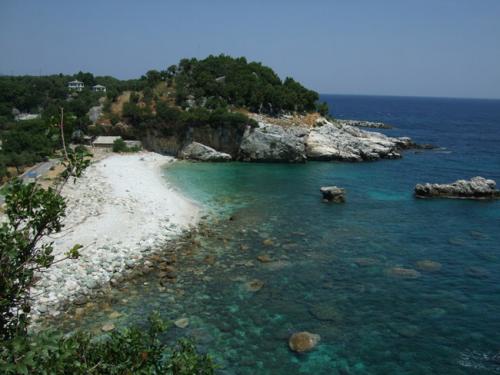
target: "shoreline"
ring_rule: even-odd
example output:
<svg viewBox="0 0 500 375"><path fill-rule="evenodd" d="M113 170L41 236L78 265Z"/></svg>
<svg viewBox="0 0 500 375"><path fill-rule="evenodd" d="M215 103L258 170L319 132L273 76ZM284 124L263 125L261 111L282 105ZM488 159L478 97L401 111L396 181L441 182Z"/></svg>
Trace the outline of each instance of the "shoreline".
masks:
<svg viewBox="0 0 500 375"><path fill-rule="evenodd" d="M124 278L133 276L135 268L148 267L150 257L194 228L200 220L200 205L184 196L167 183L163 175L163 168L175 162L175 158L150 152L141 152L132 154L112 154L91 164L82 177L66 185L62 191L67 203L67 215L63 220L64 227L61 232L50 237L46 242L53 242L55 260L63 258L65 253L76 244L82 245L79 259L69 259L56 263L36 276L40 278L32 290L31 316L34 324L43 317L56 318L73 305L81 305L92 299L94 295L102 295L107 287L119 284Z"/></svg>

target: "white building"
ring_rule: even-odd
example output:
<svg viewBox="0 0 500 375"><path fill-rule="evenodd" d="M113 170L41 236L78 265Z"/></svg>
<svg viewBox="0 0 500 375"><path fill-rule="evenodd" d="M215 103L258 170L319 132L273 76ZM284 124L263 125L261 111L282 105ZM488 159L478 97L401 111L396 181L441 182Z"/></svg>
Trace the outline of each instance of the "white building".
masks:
<svg viewBox="0 0 500 375"><path fill-rule="evenodd" d="M113 144L116 140L121 139L122 139L121 136L99 136L92 142L92 146L98 148L108 149L112 149L113 148Z"/></svg>
<svg viewBox="0 0 500 375"><path fill-rule="evenodd" d="M80 81L76 80L75 80L68 83L68 89L78 91L82 91L84 87L84 83Z"/></svg>
<svg viewBox="0 0 500 375"><path fill-rule="evenodd" d="M93 92L106 92L106 87L102 85L98 84L97 84L93 86L92 89Z"/></svg>

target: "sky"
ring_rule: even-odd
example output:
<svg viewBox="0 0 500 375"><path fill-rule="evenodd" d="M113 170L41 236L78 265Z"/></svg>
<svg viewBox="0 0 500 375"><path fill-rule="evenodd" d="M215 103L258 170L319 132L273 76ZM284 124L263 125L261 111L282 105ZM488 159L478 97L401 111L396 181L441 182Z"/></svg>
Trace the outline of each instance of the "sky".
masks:
<svg viewBox="0 0 500 375"><path fill-rule="evenodd" d="M97 75L110 75L120 78L137 78L150 69L164 69L185 57L203 58L211 54L226 54L245 57L272 67L282 77L291 76L319 93L500 98L500 0L228 0L136 1L92 0L79 1L73 0L0 0L0 74L33 74L74 73L87 70Z"/></svg>

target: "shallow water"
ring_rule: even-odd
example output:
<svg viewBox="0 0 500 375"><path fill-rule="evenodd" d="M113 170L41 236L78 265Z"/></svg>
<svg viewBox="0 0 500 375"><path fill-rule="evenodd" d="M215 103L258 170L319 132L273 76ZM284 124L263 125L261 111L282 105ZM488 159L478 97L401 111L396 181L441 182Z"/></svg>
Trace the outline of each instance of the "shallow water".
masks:
<svg viewBox="0 0 500 375"><path fill-rule="evenodd" d="M176 266L178 273L176 282L162 287L156 274L147 275L115 293L108 309L88 315L76 324L82 327L98 327L109 318L110 308L123 313L118 324L143 323L149 312L157 309L167 319L190 318L187 329L172 328L166 339L187 335L194 337L202 349L211 353L219 365L220 374L500 374L500 365L491 359L500 349L500 203L457 200L417 200L412 195L414 184L421 182L449 181L479 175L500 180L500 102L453 101L432 99L347 97L327 97L339 117L386 121L398 127L389 134L408 134L421 143L433 143L446 147L445 151L406 152L403 159L353 164L311 162L303 165L229 163L225 164L196 164L180 162L165 171L170 181L187 195L206 204L210 212L210 232L200 231L193 243L181 249ZM321 343L310 353L299 356L289 351L286 341L292 332L306 330L321 335ZM326 204L321 201L318 187L333 184L347 188L346 204ZM394 266L417 270L405 278L396 273ZM251 292L248 283L254 279L263 282L262 289ZM272 262L262 263L256 258L266 254Z"/></svg>

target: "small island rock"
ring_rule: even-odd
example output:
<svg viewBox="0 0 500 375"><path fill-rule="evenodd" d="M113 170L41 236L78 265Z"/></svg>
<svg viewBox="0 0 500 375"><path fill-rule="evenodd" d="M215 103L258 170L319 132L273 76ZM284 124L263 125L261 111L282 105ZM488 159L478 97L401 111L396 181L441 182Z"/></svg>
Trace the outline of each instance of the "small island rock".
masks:
<svg viewBox="0 0 500 375"><path fill-rule="evenodd" d="M417 184L415 187L415 196L418 198L429 198L433 197L450 198L473 199L496 199L500 198L500 190L496 190L496 181L477 176L469 180L458 180L449 184L432 184L428 183L424 184Z"/></svg>
<svg viewBox="0 0 500 375"><path fill-rule="evenodd" d="M323 196L323 199L327 201L333 201L331 202L341 203L345 202L345 189L341 188L339 188L336 186L329 186L325 187L321 187L320 190Z"/></svg>

